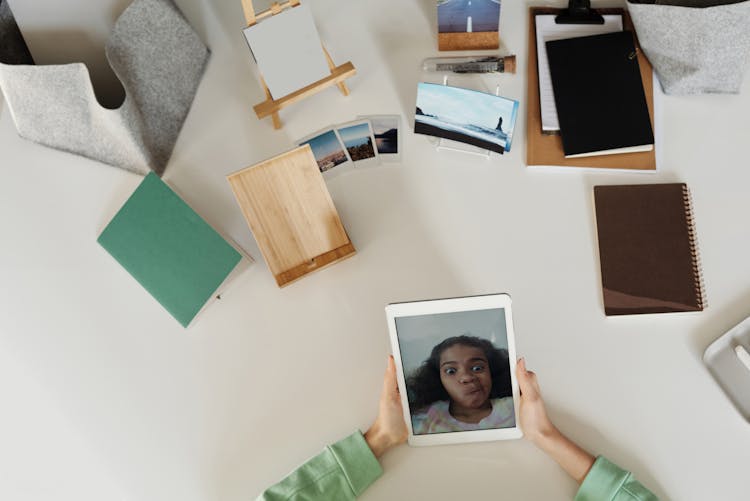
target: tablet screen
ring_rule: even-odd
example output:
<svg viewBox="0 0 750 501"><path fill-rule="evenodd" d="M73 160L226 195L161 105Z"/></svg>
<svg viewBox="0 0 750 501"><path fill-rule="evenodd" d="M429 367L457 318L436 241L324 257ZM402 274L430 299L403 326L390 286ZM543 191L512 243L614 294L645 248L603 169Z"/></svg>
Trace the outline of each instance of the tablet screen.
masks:
<svg viewBox="0 0 750 501"><path fill-rule="evenodd" d="M475 298L460 298L438 302L454 301L453 308L448 304L437 305L433 302L407 303L392 306L399 311L393 312L392 324L397 344L394 348L401 367L402 400L406 407L412 435L416 437L454 432L473 432L487 430L517 430L517 411L514 396L514 357L509 306L463 305L463 310L410 313L407 305L426 305L435 309L455 310L459 304ZM494 439L516 437L496 435Z"/></svg>

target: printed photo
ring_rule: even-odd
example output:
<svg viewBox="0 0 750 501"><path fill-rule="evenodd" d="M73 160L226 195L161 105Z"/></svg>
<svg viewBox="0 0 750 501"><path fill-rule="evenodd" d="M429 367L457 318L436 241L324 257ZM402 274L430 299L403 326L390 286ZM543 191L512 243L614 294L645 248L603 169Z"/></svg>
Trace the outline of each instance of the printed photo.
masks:
<svg viewBox="0 0 750 501"><path fill-rule="evenodd" d="M505 315L503 307L490 309L396 317L396 328L414 434L418 435L464 431L509 428L515 427L515 412L513 399Z"/></svg>
<svg viewBox="0 0 750 501"><path fill-rule="evenodd" d="M374 146L375 142L371 127L369 121L360 121L336 126L337 133L349 156L352 161L357 162L376 158L377 154Z"/></svg>
<svg viewBox="0 0 750 501"><path fill-rule="evenodd" d="M401 159L401 150L403 143L402 136L401 115L369 115L356 117L362 120L369 120L372 129L379 160L386 162L399 162Z"/></svg>
<svg viewBox="0 0 750 501"><path fill-rule="evenodd" d="M499 27L500 5L500 0L437 0L438 20L438 33L461 33L484 32L497 32Z"/></svg>
<svg viewBox="0 0 750 501"><path fill-rule="evenodd" d="M343 146L335 132L330 129L304 140L297 141L299 146L309 144L321 172L325 172L337 166L348 162L348 158Z"/></svg>
<svg viewBox="0 0 750 501"><path fill-rule="evenodd" d="M438 34L438 48L442 51L450 50L497 49L500 43L499 32L500 0L437 0Z"/></svg>
<svg viewBox="0 0 750 501"><path fill-rule="evenodd" d="M399 132L399 116L373 116L368 118L372 127L377 149L380 155L387 154L399 154L399 144L398 140Z"/></svg>
<svg viewBox="0 0 750 501"><path fill-rule="evenodd" d="M500 153L511 150L512 136L518 110L518 102L510 99L472 90L430 83L419 83L414 128L415 133L439 137L462 142Z"/></svg>

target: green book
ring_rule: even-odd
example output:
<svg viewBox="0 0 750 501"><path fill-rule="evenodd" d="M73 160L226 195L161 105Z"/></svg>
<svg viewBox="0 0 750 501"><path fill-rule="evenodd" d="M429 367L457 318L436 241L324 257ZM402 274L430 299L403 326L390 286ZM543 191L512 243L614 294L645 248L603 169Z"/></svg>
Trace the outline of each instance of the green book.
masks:
<svg viewBox="0 0 750 501"><path fill-rule="evenodd" d="M240 262L243 256L208 224L154 173L149 173L99 236L98 241L166 310L186 328Z"/></svg>

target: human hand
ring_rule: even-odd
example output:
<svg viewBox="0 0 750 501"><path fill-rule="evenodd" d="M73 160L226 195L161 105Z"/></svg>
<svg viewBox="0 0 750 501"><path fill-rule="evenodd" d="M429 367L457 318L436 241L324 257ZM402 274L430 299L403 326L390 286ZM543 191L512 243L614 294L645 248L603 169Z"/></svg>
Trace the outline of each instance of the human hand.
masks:
<svg viewBox="0 0 750 501"><path fill-rule="evenodd" d="M380 398L378 416L373 424L364 436L370 448L376 457L380 457L391 448L406 441L408 433L402 410L400 394L397 383L395 363L392 354L388 360L388 364L384 378L383 387Z"/></svg>
<svg viewBox="0 0 750 501"><path fill-rule="evenodd" d="M594 463L595 459L592 455L562 434L549 419L541 396L536 374L526 368L525 360L521 358L517 363L516 372L521 394L520 411L520 424L525 436L551 457L573 478L581 484Z"/></svg>
<svg viewBox="0 0 750 501"><path fill-rule="evenodd" d="M520 358L516 366L516 374L521 394L519 415L520 413L520 425L526 437L538 446L543 448L542 442L559 432L548 417L544 403L541 396L536 374L526 369L525 359Z"/></svg>

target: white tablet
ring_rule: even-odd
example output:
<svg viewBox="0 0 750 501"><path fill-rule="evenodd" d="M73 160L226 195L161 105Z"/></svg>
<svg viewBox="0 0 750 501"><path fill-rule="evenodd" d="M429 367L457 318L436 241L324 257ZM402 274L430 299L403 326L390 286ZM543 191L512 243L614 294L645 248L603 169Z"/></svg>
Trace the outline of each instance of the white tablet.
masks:
<svg viewBox="0 0 750 501"><path fill-rule="evenodd" d="M389 304L386 312L405 420L409 431L409 444L415 446L513 439L522 437L519 421L519 391L515 373L516 359L510 296L506 294L489 295Z"/></svg>

